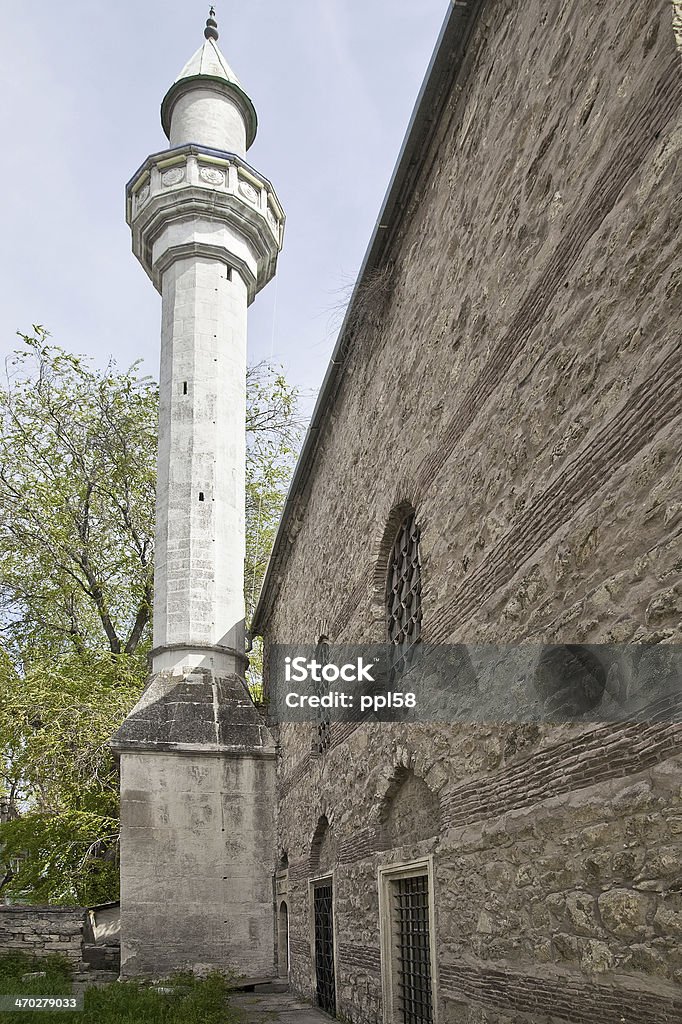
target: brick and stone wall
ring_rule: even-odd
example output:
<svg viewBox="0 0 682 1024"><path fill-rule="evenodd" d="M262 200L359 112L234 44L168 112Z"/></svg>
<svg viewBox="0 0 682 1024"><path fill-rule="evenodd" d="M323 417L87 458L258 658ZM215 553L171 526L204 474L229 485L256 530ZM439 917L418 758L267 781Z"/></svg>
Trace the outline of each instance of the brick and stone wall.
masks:
<svg viewBox="0 0 682 1024"><path fill-rule="evenodd" d="M417 509L423 566L423 637L426 642L680 643L680 469L675 457L681 431L680 404L682 69L670 0L528 0L488 0L482 7L459 75L380 272L368 284L340 386L324 426L266 630L266 642L315 642L315 622L326 619L332 643L384 640L382 573L392 509L405 502ZM312 995L309 879L322 869L334 871L339 1013L358 1024L382 1021L377 867L430 854L434 857L439 1021L497 1024L664 1022L682 1019L682 910L678 867L682 857L682 733L672 725L450 727L333 725L327 754L311 755L311 726L281 726L279 767L279 853L287 855L292 985ZM417 778L437 803L437 832L424 825Z"/></svg>
<svg viewBox="0 0 682 1024"><path fill-rule="evenodd" d="M59 954L68 959L76 968L82 961L83 931L86 911L82 908L51 906L12 906L0 906L0 952L19 951L34 955Z"/></svg>

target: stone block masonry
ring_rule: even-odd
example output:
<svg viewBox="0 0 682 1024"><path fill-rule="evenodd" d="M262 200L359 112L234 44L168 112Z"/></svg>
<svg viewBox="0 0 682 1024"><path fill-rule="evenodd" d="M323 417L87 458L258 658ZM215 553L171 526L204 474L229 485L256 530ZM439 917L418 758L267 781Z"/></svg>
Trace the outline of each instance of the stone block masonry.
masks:
<svg viewBox="0 0 682 1024"><path fill-rule="evenodd" d="M83 946L83 932L86 912L84 908L49 906L13 906L0 906L0 954L8 952L21 952L38 956L58 954L65 958L76 968L81 965Z"/></svg>
<svg viewBox="0 0 682 1024"><path fill-rule="evenodd" d="M386 637L386 557L396 535L395 510L413 508L420 531L422 638L425 643L648 644L681 642L680 392L682 80L679 3L635 0L481 0L459 59L459 72L438 109L423 110L434 126L388 219L371 280L385 282L372 315L349 316L353 326L317 428L264 605L265 665L270 643L315 643L317 621L332 643L382 643ZM682 1020L682 806L682 727L671 722L613 725L361 725L333 722L324 752L314 746L316 725L281 725L278 755L278 856L287 864L290 977L294 991L314 998L316 970L311 938L311 886L324 877L333 879L336 1012L356 1024L392 1021L384 877L428 862L431 884L435 1024L671 1024Z"/></svg>
<svg viewBox="0 0 682 1024"><path fill-rule="evenodd" d="M122 876L121 910L122 966L123 975L159 975L181 969L231 969L246 977L272 977L272 877L275 861L269 842L274 826L274 772L268 755L249 757L246 750L233 756L129 755L123 762L121 784L123 800L122 826L125 831L129 868Z"/></svg>

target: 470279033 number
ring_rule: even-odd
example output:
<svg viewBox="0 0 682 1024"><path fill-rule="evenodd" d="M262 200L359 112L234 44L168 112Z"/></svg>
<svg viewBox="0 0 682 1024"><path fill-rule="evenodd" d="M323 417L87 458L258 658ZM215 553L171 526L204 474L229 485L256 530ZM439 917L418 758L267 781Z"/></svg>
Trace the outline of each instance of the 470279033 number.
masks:
<svg viewBox="0 0 682 1024"><path fill-rule="evenodd" d="M84 1005L83 993L71 996L64 995L48 996L10 995L0 996L0 1011L8 1012L57 1011L83 1011Z"/></svg>

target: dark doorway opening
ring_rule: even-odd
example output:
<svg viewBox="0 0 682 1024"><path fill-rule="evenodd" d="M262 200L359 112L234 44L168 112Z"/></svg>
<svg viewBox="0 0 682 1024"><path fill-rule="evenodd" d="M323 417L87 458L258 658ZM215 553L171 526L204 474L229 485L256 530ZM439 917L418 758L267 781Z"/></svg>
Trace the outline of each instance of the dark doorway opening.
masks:
<svg viewBox="0 0 682 1024"><path fill-rule="evenodd" d="M289 941L288 910L286 902L282 901L280 905L278 919L278 973L280 978L287 978L289 971Z"/></svg>

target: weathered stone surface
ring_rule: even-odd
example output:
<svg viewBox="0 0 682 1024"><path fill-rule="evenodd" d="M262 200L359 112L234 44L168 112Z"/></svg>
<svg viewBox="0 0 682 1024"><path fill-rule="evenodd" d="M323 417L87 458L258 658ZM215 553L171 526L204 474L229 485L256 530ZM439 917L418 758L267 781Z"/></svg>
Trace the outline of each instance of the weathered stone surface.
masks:
<svg viewBox="0 0 682 1024"><path fill-rule="evenodd" d="M577 934L592 935L597 931L596 910L594 897L587 893L578 892L569 894L566 899L566 909L568 917Z"/></svg>
<svg viewBox="0 0 682 1024"><path fill-rule="evenodd" d="M643 894L624 889L616 889L602 894L598 900L599 909L603 923L607 929L622 938L642 938L646 932L647 918L652 906L651 898Z"/></svg>
<svg viewBox="0 0 682 1024"><path fill-rule="evenodd" d="M582 970L589 974L598 974L608 971L613 968L615 962L615 958L612 951L606 943L593 939L583 944L581 954L580 962Z"/></svg>
<svg viewBox="0 0 682 1024"><path fill-rule="evenodd" d="M152 676L141 699L112 739L112 746L120 752L141 743L149 749L171 750L194 745L209 750L274 750L273 742L261 715L255 707L243 679L236 675L219 675L208 669L194 669L183 674L161 672Z"/></svg>
<svg viewBox="0 0 682 1024"><path fill-rule="evenodd" d="M677 905L668 905L673 901L669 899L661 901L657 906L656 912L653 919L653 923L662 936L682 939L682 906L678 893L677 896Z"/></svg>
<svg viewBox="0 0 682 1024"><path fill-rule="evenodd" d="M74 967L78 967L82 960L83 938L86 910L78 907L0 905L0 951L17 950L39 956L51 953L58 953L67 958Z"/></svg>
<svg viewBox="0 0 682 1024"><path fill-rule="evenodd" d="M328 416L320 421L310 477L298 501L267 617L265 641L315 643L314 623L326 619L331 642L384 641L383 551L392 511L405 502L415 507L421 528L423 637L428 642L679 643L679 542L673 535L679 504L680 389L682 69L669 0L483 2L458 81L442 112L422 170L407 190L370 295L376 306L359 317ZM670 861L682 858L680 727L662 721L649 724L558 726L333 725L326 754L311 755L313 726L280 726L278 852L287 854L292 987L313 995L309 886L313 838L323 816L333 837L338 1010L355 1024L378 1024L383 1015L377 873L379 866L434 855L437 973L441 1019L448 1022L618 1024L624 1019L656 1024L682 1018L680 943ZM399 839L386 834L387 804L408 776L423 780L439 803L440 831L408 833L404 803ZM626 690L635 676L626 670L605 685Z"/></svg>
<svg viewBox="0 0 682 1024"><path fill-rule="evenodd" d="M218 750L213 754L197 747L180 755L173 752L127 753L121 764L122 821L121 852L125 865L121 878L121 967L123 975L158 975L180 969L230 969L258 979L274 978L272 932L272 877L276 863L272 840L274 829L274 750L237 748L232 756Z"/></svg>

